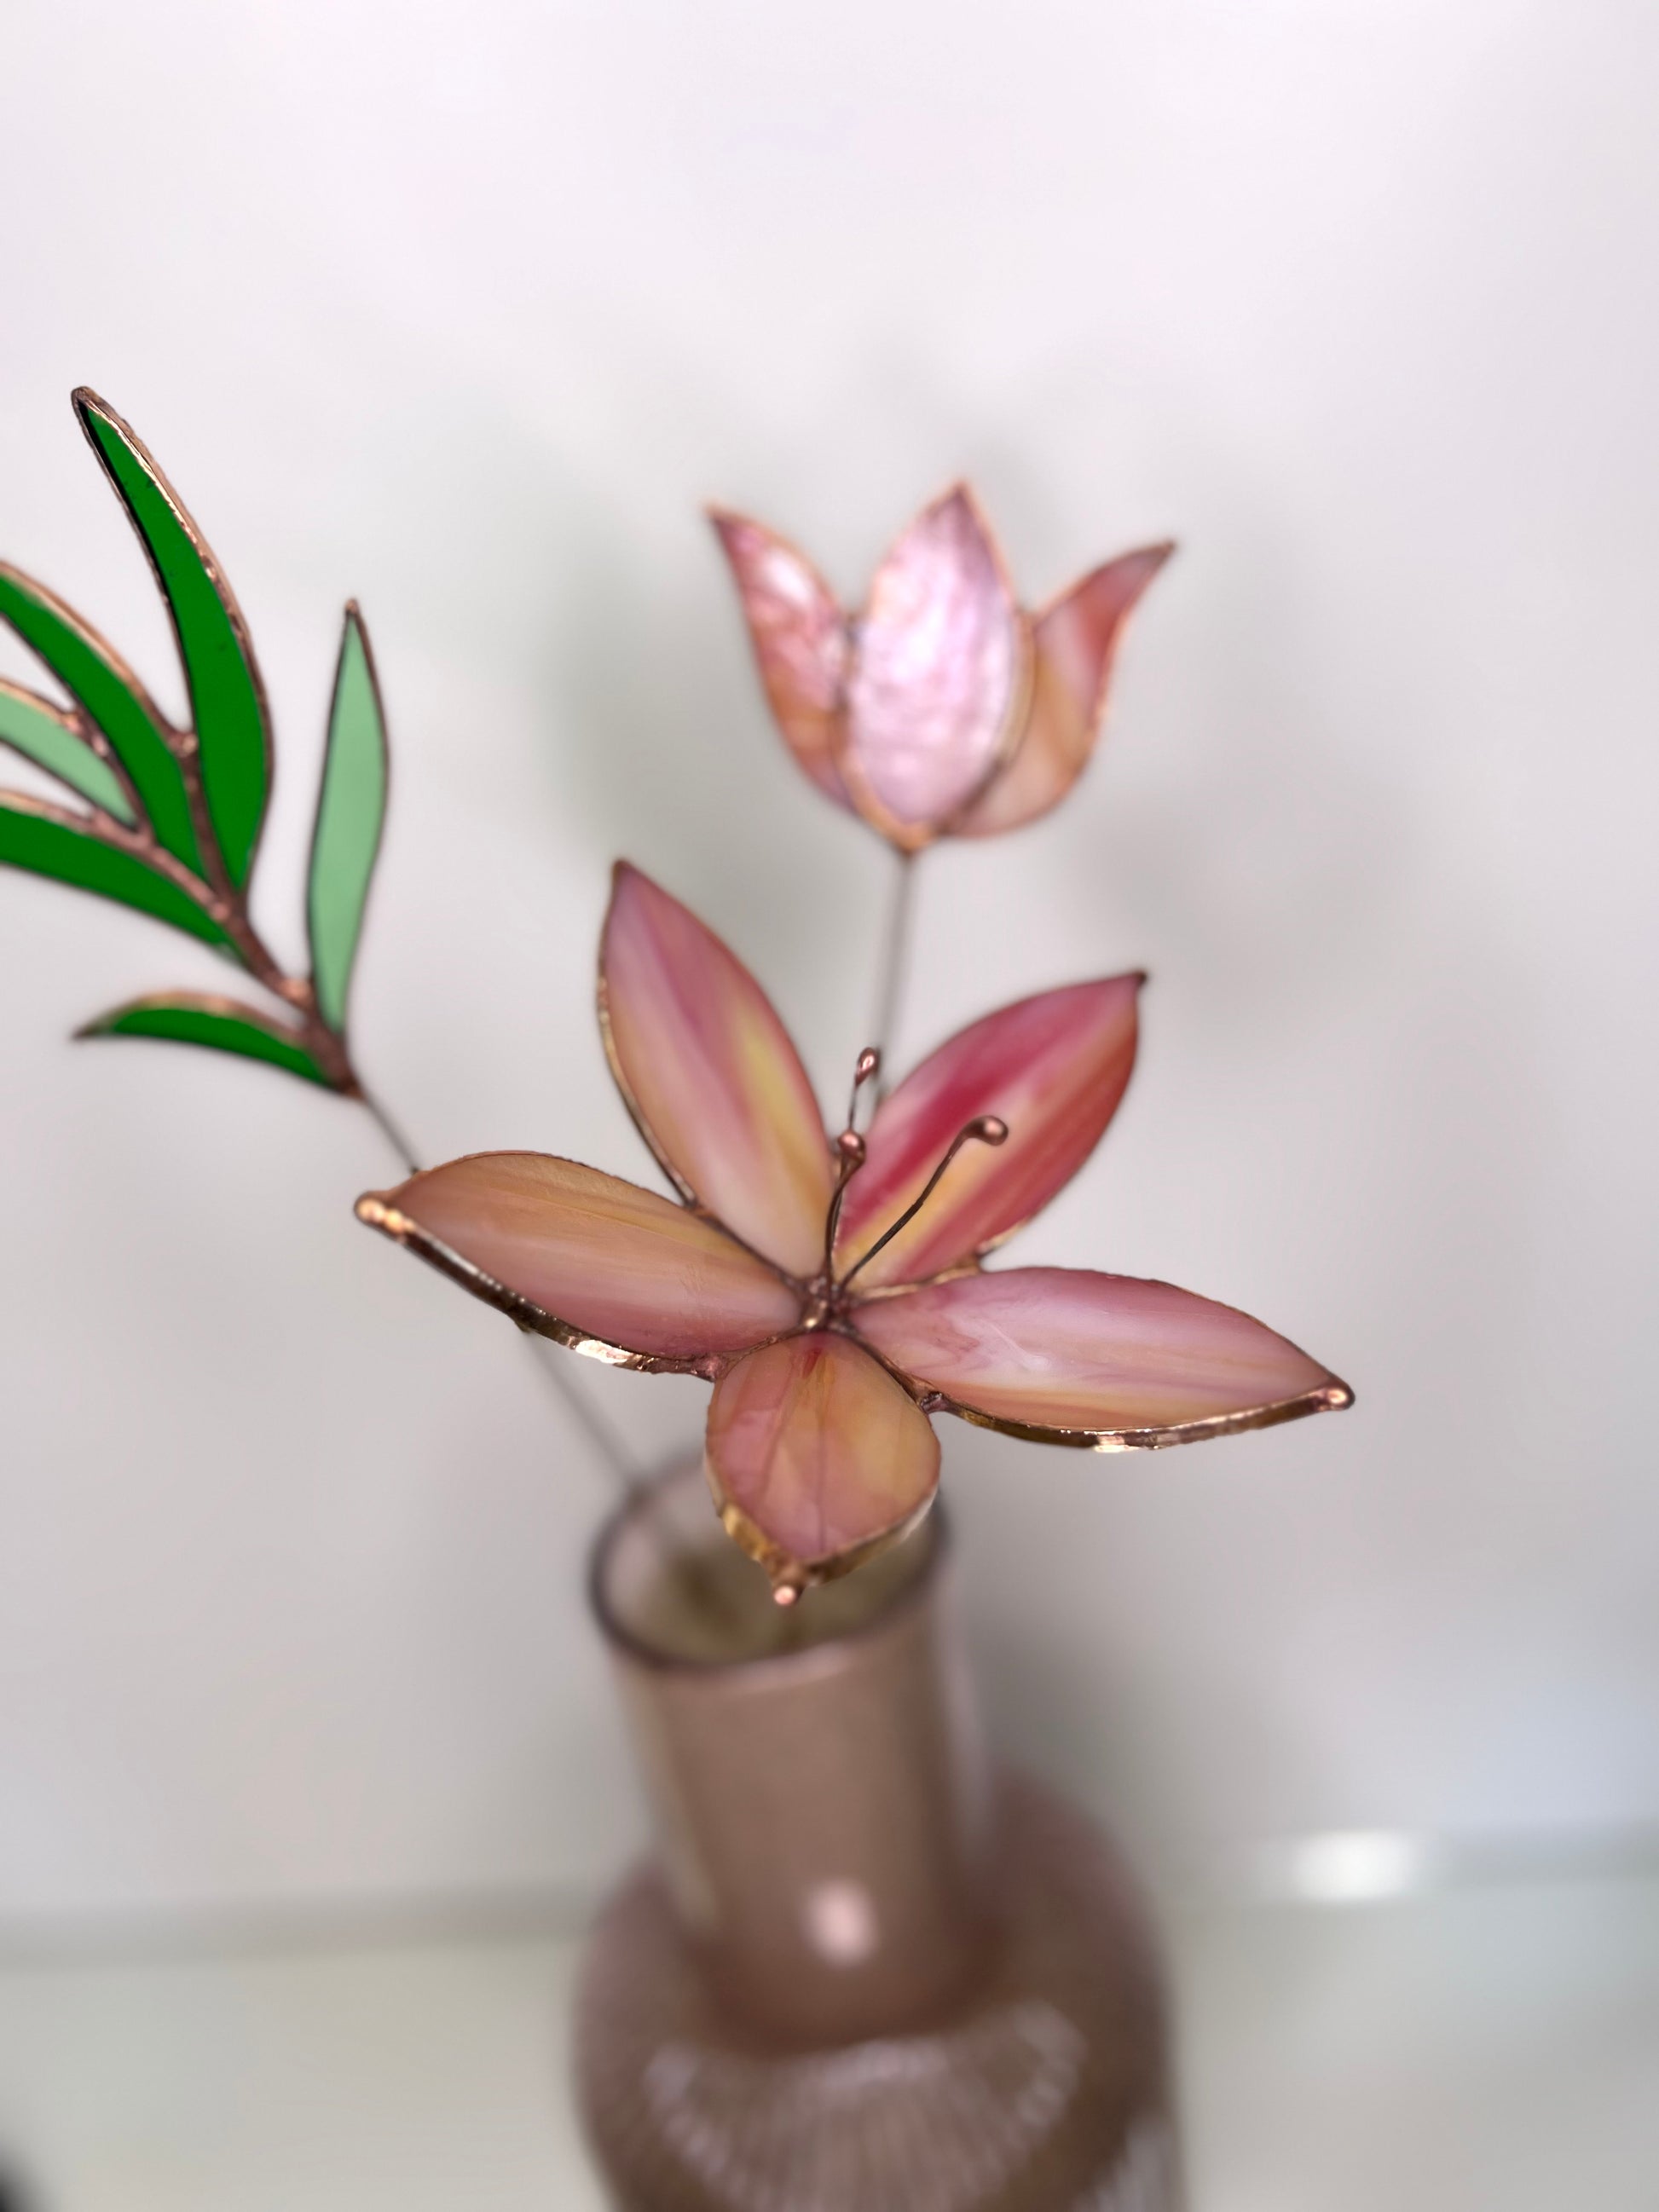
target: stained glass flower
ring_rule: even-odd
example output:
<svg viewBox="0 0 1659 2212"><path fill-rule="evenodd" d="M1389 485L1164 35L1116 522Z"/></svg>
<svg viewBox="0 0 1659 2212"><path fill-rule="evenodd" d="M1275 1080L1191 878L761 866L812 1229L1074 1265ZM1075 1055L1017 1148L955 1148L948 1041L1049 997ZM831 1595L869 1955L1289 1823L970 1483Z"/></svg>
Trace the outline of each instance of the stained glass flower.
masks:
<svg viewBox="0 0 1659 2212"><path fill-rule="evenodd" d="M1000 553L969 489L959 485L921 511L878 567L861 613L845 612L811 562L788 541L755 520L717 509L711 516L734 575L763 687L777 724L797 761L822 792L860 816L903 854L915 852L943 836L981 836L1016 828L1046 813L1073 787L1099 736L1113 661L1127 618L1174 549L1165 543L1128 552L1091 571L1033 616L1017 604Z"/></svg>
<svg viewBox="0 0 1659 2212"><path fill-rule="evenodd" d="M902 1535L928 1509L938 1484L940 1449L928 1415L943 1411L1022 1437L1106 1450L1156 1448L1282 1421L1351 1402L1347 1386L1283 1337L1236 1310L1161 1283L1050 1267L983 1272L982 1259L1056 1194L1089 1157L1122 1097L1134 1060L1139 975L1123 975L1042 993L986 1016L950 1038L883 1099L863 1133L854 1126L876 1054L860 1056L846 1127L832 1140L790 1036L754 976L685 907L627 864L618 866L600 952L599 1017L609 1061L630 1115L678 1194L674 1200L576 1162L523 1152L460 1158L359 1201L358 1215L521 1323L574 1350L625 1368L697 1374L714 1385L705 1436L708 1473L727 1532L769 1572L781 1601L854 1566Z"/></svg>

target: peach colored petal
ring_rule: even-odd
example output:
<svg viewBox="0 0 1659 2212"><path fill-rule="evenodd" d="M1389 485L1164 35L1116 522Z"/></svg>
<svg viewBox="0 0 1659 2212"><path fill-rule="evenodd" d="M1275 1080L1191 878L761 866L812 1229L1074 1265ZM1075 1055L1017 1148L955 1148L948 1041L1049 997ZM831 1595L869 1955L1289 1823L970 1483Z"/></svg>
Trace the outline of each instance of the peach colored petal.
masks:
<svg viewBox="0 0 1659 2212"><path fill-rule="evenodd" d="M1134 1062L1139 975L1132 974L1041 994L987 1016L947 1041L883 1101L869 1130L867 1164L849 1184L837 1243L838 1269L844 1273L918 1195L963 1124L980 1115L999 1115L1009 1127L1008 1140L998 1149L970 1143L958 1154L920 1214L856 1279L860 1291L933 1277L1003 1238L1048 1202L1087 1158L1115 1111Z"/></svg>
<svg viewBox="0 0 1659 2212"><path fill-rule="evenodd" d="M842 772L860 811L902 848L924 844L976 795L1012 737L1012 719L1026 678L1024 629L994 543L967 489L958 487L924 510L896 543L877 573L865 613L856 628Z"/></svg>
<svg viewBox="0 0 1659 2212"><path fill-rule="evenodd" d="M1010 763L956 826L956 834L976 837L1014 829L1047 812L1069 791L1090 758L1101 729L1113 660L1127 617L1175 549L1168 543L1129 553L1092 571L1053 604L1035 623L1031 698L1024 733Z"/></svg>
<svg viewBox="0 0 1659 2212"><path fill-rule="evenodd" d="M711 509L709 516L732 570L762 682L775 721L799 765L825 794L850 810L852 804L836 764L848 654L847 628L840 606L812 563L790 542L746 516Z"/></svg>
<svg viewBox="0 0 1659 2212"><path fill-rule="evenodd" d="M702 1365L714 1356L742 1352L794 1324L799 1302L775 1273L715 1227L669 1200L580 1164L533 1153L498 1152L470 1156L416 1175L397 1188L359 1200L358 1214L526 1324L604 1358L631 1354L641 1364Z"/></svg>
<svg viewBox="0 0 1659 2212"><path fill-rule="evenodd" d="M808 1277L821 1265L823 1225L832 1187L828 1143L809 1080L786 1030L758 983L724 944L686 908L637 870L619 863L601 948L600 1018L613 1072L645 1139L678 1187L758 1252L793 1274Z"/></svg>
<svg viewBox="0 0 1659 2212"><path fill-rule="evenodd" d="M971 1419L1108 1448L1146 1447L1193 1440L1345 1406L1352 1401L1348 1388L1291 1343L1241 1312L1162 1283L1061 1268L1030 1268L965 1277L869 1304L858 1310L858 1328L888 1359Z"/></svg>
<svg viewBox="0 0 1659 2212"><path fill-rule="evenodd" d="M939 1448L930 1425L909 1396L862 1347L833 1331L794 1335L744 1358L719 1380L708 1413L707 1455L710 1477L729 1532L784 1585L801 1586L849 1568L905 1532L932 1500L938 1481Z"/></svg>

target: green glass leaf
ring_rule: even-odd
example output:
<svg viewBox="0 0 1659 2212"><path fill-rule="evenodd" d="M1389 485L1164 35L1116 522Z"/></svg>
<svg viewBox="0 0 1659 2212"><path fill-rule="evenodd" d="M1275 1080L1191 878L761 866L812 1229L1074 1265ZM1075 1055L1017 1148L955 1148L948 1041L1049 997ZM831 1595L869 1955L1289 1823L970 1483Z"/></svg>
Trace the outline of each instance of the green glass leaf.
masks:
<svg viewBox="0 0 1659 2212"><path fill-rule="evenodd" d="M98 634L47 589L7 563L0 563L0 618L5 621L50 670L107 741L126 769L158 840L166 849L197 873L204 870L180 765L165 732L164 721L136 676Z"/></svg>
<svg viewBox="0 0 1659 2212"><path fill-rule="evenodd" d="M343 1030L348 992L385 817L388 779L388 753L382 704L368 640L355 602L347 607L331 710L328 740L313 841L308 883L308 920L318 1006L325 1022L338 1033Z"/></svg>
<svg viewBox="0 0 1659 2212"><path fill-rule="evenodd" d="M248 879L264 813L270 776L270 735L264 690L245 622L209 546L154 459L128 425L95 394L82 386L73 395L80 419L146 548L172 616L188 686L208 810L228 878L239 888Z"/></svg>
<svg viewBox="0 0 1659 2212"><path fill-rule="evenodd" d="M171 878L126 851L102 842L67 812L15 792L0 796L0 865L9 865L85 889L148 914L225 951L234 951L218 922Z"/></svg>
<svg viewBox="0 0 1659 2212"><path fill-rule="evenodd" d="M325 1088L336 1088L319 1062L289 1030L259 1011L233 1000L181 991L137 999L88 1022L75 1033L77 1038L137 1037L192 1044L261 1060Z"/></svg>
<svg viewBox="0 0 1659 2212"><path fill-rule="evenodd" d="M88 741L76 718L23 688L0 678L0 744L3 744L128 826L135 826L137 818L118 777Z"/></svg>

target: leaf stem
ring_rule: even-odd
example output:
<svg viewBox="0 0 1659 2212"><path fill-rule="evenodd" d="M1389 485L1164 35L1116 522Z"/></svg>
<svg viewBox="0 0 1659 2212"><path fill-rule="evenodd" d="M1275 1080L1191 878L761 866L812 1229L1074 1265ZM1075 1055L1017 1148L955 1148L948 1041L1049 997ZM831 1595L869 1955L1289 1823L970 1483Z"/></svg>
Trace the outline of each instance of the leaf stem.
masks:
<svg viewBox="0 0 1659 2212"><path fill-rule="evenodd" d="M376 1124L406 1173L419 1172L418 1158L408 1133L382 1100L359 1080L351 1062L345 1040L323 1020L308 980L288 976L254 927L243 893L205 883L163 852L146 822L132 830L100 814L94 817L92 834L161 869L222 925L248 973L299 1019L302 1041L325 1070L342 1095L360 1103ZM549 1363L537 1353L538 1365L618 1487L631 1496L643 1480L635 1462L611 1424L589 1403L575 1381L561 1364ZM531 1337L532 1352L544 1340ZM561 1362L567 1355L555 1347Z"/></svg>
<svg viewBox="0 0 1659 2212"><path fill-rule="evenodd" d="M298 1020L301 1039L328 1075L339 1094L359 1103L374 1121L406 1173L419 1173L419 1160L406 1130L379 1097L361 1082L352 1064L345 1036L330 1027L319 1011L313 986L308 978L289 976L269 949L252 921L245 893L225 879L216 882L198 877L163 849L140 809L136 826L130 828L96 809L88 822L63 814L106 844L127 852L171 879L218 923L246 971ZM617 1488L629 1497L638 1493L646 1478L618 1432L588 1399L562 1362L569 1356L558 1346L547 1346L555 1358L543 1357L544 1340L526 1332L537 1365ZM195 759L188 755L182 763L187 786L205 823ZM204 828L204 850L213 851Z"/></svg>
<svg viewBox="0 0 1659 2212"><path fill-rule="evenodd" d="M419 1172L419 1166L410 1139L401 1126L375 1095L359 1085L354 1095L375 1122L402 1164L411 1176Z"/></svg>

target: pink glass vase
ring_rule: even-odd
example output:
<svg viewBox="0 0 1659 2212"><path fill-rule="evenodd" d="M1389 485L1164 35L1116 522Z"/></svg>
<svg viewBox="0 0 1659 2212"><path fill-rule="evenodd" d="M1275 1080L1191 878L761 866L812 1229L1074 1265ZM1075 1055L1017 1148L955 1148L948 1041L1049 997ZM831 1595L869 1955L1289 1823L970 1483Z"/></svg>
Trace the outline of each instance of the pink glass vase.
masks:
<svg viewBox="0 0 1659 2212"><path fill-rule="evenodd" d="M1160 1980L1148 1924L1135 1891L1095 1831L1049 1791L989 1768L981 1746L952 1595L947 1529L939 1512L897 1551L782 1614L715 1524L695 1466L644 1492L607 1527L595 1552L592 1599L615 1662L653 1809L657 1851L607 1906L591 1942L578 2001L578 2090L591 2141L621 2212L1173 2212L1180 2201Z"/></svg>

